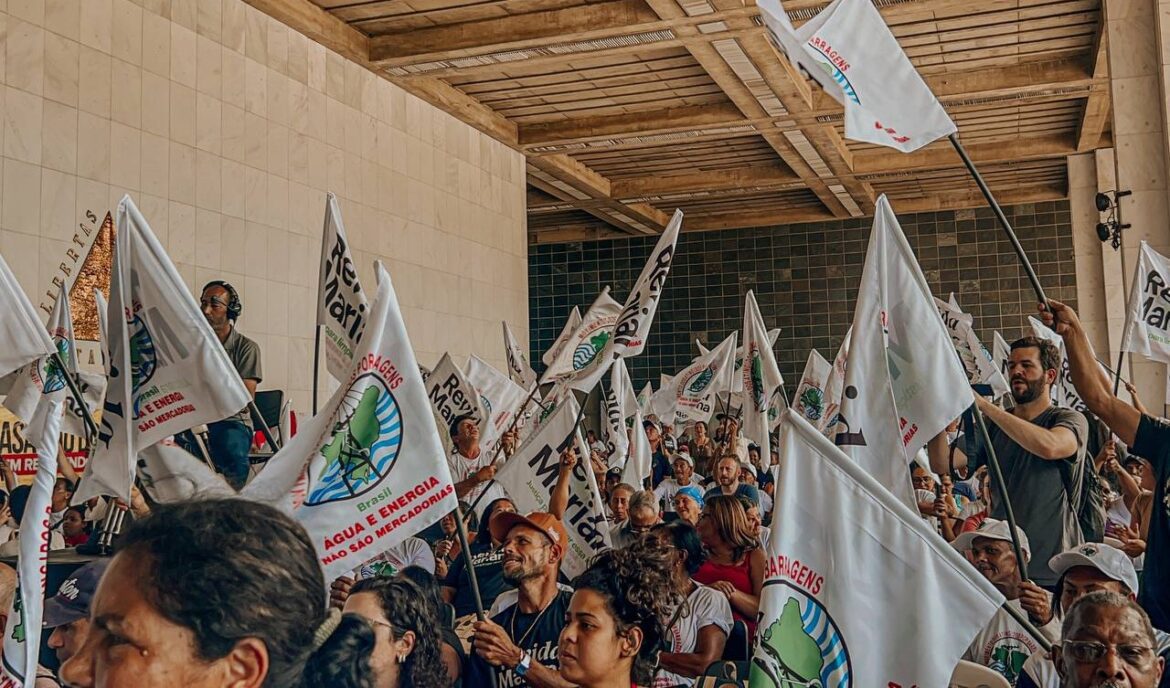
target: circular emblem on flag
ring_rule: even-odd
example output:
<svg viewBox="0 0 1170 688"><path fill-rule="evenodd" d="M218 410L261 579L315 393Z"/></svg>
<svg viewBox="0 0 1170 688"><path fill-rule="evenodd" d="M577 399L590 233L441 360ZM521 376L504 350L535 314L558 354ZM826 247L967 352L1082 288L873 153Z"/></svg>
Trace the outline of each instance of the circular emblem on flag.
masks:
<svg viewBox="0 0 1170 688"><path fill-rule="evenodd" d="M780 610L779 614L768 626L761 625L758 631L758 646L752 662L748 684L754 688L787 688L791 686L815 686L819 688L852 688L852 670L847 646L835 622L819 601L786 581L778 580L766 583L772 594L769 607Z"/></svg>
<svg viewBox="0 0 1170 688"><path fill-rule="evenodd" d="M31 369L36 377L43 394L50 394L62 390L66 386L65 371L58 362L57 357L48 357L43 360L42 366L32 366ZM70 354L68 343L65 339L55 339L54 343L62 361L69 360Z"/></svg>
<svg viewBox="0 0 1170 688"><path fill-rule="evenodd" d="M153 376L157 369L158 358L153 339L145 323L140 316L136 315L131 321L127 323L129 344L132 388L135 393L145 385Z"/></svg>
<svg viewBox="0 0 1170 688"><path fill-rule="evenodd" d="M818 420L822 417L824 409L823 404L824 399L822 390L815 387L808 387L801 395L799 402L801 406L801 410L806 419L812 421Z"/></svg>
<svg viewBox="0 0 1170 688"><path fill-rule="evenodd" d="M581 370L591 364L604 348L610 337L610 333L606 331L602 331L591 335L577 346L574 351L572 359L574 370Z"/></svg>
<svg viewBox="0 0 1170 688"><path fill-rule="evenodd" d="M492 406L488 398L480 394L480 401L486 415L490 418L492 411Z"/></svg>
<svg viewBox="0 0 1170 688"><path fill-rule="evenodd" d="M710 385L714 378L714 366L712 365L700 370L686 386L685 388L689 394L696 395L701 393Z"/></svg>
<svg viewBox="0 0 1170 688"><path fill-rule="evenodd" d="M319 452L323 460L323 464L305 500L305 505L317 505L356 497L376 487L387 475L401 448L402 443L403 421L399 405L381 377L372 372L358 377L347 392L331 434L327 436Z"/></svg>

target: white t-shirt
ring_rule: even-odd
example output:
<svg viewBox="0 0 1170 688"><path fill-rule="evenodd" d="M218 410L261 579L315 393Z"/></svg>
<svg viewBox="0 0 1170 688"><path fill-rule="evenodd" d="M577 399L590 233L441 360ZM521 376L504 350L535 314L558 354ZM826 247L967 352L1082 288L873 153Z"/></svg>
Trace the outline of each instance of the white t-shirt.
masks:
<svg viewBox="0 0 1170 688"><path fill-rule="evenodd" d="M696 589L689 595L684 608L666 634L670 647L667 651L671 653L691 653L695 651L701 629L713 625L720 629L724 635L728 635L733 623L732 611L726 596L709 587L696 583ZM654 676L653 688L664 688L670 686L692 686L697 679L679 675L665 671L660 671Z"/></svg>
<svg viewBox="0 0 1170 688"><path fill-rule="evenodd" d="M773 508L773 498L765 491L757 487L760 504L760 515L762 517L771 512Z"/></svg>
<svg viewBox="0 0 1170 688"><path fill-rule="evenodd" d="M408 566L419 566L434 574L435 562L432 550L423 539L411 537L363 564L350 575L357 580L380 576L385 577L392 576Z"/></svg>
<svg viewBox="0 0 1170 688"><path fill-rule="evenodd" d="M976 636L962 658L991 668L1006 678L1010 684L1014 685L1029 656L1041 649L1036 640L1021 627L1009 613L1001 608L996 612L988 623ZM1054 616L1053 620L1038 630L1055 643L1059 639L1060 623ZM1005 602L1022 614L1026 614L1018 599Z"/></svg>
<svg viewBox="0 0 1170 688"><path fill-rule="evenodd" d="M481 451L478 457L474 460L470 460L454 450L447 456L451 475L454 483L458 483L466 480L479 470L492 464L492 454L487 451ZM481 517L487 505L496 499L508 496L502 486L495 482L479 484L468 493L462 499L470 504L475 502L481 492L488 491L475 507L477 515Z"/></svg>
<svg viewBox="0 0 1170 688"><path fill-rule="evenodd" d="M664 513L675 513L675 509L673 503L673 498L683 486L678 483L674 478L665 478L654 491L656 500L665 502ZM702 492L703 488L703 483L700 477L693 473L689 484L698 487Z"/></svg>

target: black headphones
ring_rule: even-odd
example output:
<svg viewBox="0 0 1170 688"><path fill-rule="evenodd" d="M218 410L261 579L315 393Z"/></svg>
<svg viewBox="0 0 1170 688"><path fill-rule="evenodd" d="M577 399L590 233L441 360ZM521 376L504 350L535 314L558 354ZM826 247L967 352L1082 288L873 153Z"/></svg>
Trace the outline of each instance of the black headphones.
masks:
<svg viewBox="0 0 1170 688"><path fill-rule="evenodd" d="M230 283L220 280L215 280L204 285L201 293L212 287L216 286L221 287L227 291L229 297L229 301L227 305L228 318L232 321L236 321L242 312L242 303L236 290Z"/></svg>

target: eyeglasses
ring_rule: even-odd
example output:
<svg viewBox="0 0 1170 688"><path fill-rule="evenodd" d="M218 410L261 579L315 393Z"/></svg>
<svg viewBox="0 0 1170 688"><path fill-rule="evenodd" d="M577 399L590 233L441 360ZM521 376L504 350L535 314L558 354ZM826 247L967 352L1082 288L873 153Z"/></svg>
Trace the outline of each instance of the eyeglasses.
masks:
<svg viewBox="0 0 1170 688"><path fill-rule="evenodd" d="M1109 650L1113 650L1125 663L1135 667L1145 667L1154 651L1153 648L1138 645L1124 644L1116 645L1090 641L1080 641L1068 640L1061 644L1062 650L1072 656L1076 662L1084 664L1094 664L1100 662Z"/></svg>

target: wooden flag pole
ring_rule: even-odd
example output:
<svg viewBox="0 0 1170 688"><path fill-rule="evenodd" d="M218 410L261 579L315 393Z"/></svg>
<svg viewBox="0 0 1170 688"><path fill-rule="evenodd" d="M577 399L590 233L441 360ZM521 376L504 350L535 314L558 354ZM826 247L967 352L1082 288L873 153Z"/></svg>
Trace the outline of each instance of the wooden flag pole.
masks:
<svg viewBox="0 0 1170 688"><path fill-rule="evenodd" d="M1040 302L1044 304L1049 302L1034 270L1006 216L988 186L963 147L956 134L952 133L948 138L977 184L1010 241L1033 288Z"/></svg>

